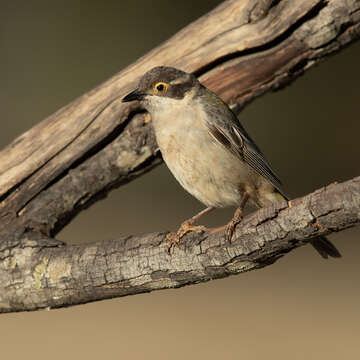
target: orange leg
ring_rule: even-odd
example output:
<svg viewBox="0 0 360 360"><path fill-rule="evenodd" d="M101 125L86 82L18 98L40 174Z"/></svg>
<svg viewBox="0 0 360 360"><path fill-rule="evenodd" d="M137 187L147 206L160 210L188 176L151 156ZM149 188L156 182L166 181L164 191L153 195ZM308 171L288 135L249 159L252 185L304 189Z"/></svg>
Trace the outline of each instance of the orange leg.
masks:
<svg viewBox="0 0 360 360"><path fill-rule="evenodd" d="M172 248L180 242L181 238L187 234L189 232L199 232L207 230L205 226L193 226L193 225L199 218L208 213L214 209L214 207L208 207L200 212L189 219L183 222L180 227L176 233L172 232L167 235L168 245L168 253L171 254L171 252Z"/></svg>
<svg viewBox="0 0 360 360"><path fill-rule="evenodd" d="M238 207L236 210L231 221L227 224L225 232L226 236L226 238L230 243L236 226L242 219L243 217L243 210L249 198L249 195L245 192Z"/></svg>

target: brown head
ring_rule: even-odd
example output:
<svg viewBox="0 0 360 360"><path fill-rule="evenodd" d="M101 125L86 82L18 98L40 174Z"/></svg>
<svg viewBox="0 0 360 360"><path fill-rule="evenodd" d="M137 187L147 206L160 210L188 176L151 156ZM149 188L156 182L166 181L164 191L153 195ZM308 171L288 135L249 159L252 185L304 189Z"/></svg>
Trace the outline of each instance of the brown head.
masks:
<svg viewBox="0 0 360 360"><path fill-rule="evenodd" d="M192 88L200 86L198 81L194 75L185 72L172 67L160 66L152 69L146 73L140 80L138 88L133 91L123 98L122 102L126 102L136 100L142 101L146 103L150 97L160 97L181 100Z"/></svg>

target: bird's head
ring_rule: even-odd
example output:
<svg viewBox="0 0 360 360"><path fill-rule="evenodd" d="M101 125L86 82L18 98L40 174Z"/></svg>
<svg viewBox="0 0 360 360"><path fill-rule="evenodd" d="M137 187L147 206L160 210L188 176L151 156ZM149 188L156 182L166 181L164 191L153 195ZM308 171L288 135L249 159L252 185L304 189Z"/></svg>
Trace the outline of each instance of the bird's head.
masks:
<svg viewBox="0 0 360 360"><path fill-rule="evenodd" d="M194 75L185 72L172 67L160 66L152 69L145 73L139 82L138 88L137 88L122 99L123 102L127 102L137 100L141 102L146 109L150 110L159 107L168 105L171 102L168 100L178 100L180 101L194 89L200 88L200 84Z"/></svg>

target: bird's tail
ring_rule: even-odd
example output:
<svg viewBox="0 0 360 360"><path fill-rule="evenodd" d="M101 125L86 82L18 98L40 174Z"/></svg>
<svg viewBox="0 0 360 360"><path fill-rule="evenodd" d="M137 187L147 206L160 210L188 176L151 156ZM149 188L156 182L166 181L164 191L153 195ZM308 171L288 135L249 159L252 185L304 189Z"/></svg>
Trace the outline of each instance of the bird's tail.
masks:
<svg viewBox="0 0 360 360"><path fill-rule="evenodd" d="M311 245L312 245L319 254L325 259L329 258L328 257L338 258L342 257L340 253L334 245L324 236L319 236L315 238L310 240ZM266 202L270 202L269 203L259 204L260 205L265 206L280 200L287 200L285 196L284 196L280 193L276 191L272 193L267 194L267 199L263 198Z"/></svg>
<svg viewBox="0 0 360 360"><path fill-rule="evenodd" d="M337 249L325 236L320 236L315 238L310 241L311 244L323 258L327 259L329 256L335 258L340 258L341 256L340 252Z"/></svg>

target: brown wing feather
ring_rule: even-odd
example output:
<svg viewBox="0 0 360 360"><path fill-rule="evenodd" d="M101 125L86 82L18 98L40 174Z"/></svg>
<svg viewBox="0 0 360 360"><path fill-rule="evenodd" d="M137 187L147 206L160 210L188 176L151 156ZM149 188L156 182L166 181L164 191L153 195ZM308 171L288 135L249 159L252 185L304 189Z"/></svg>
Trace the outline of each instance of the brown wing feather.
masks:
<svg viewBox="0 0 360 360"><path fill-rule="evenodd" d="M217 123L207 124L211 135L220 143L249 165L260 174L273 184L276 189L286 198L287 198L282 188L282 185L280 180L263 154L247 133L231 110L229 109L234 119L224 126L220 126L218 122Z"/></svg>

